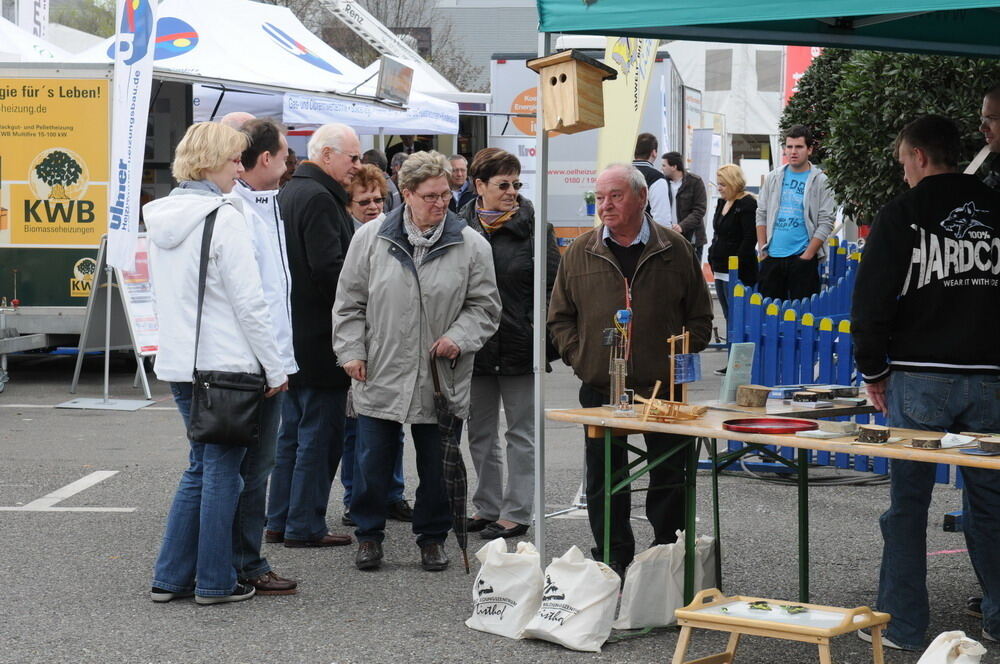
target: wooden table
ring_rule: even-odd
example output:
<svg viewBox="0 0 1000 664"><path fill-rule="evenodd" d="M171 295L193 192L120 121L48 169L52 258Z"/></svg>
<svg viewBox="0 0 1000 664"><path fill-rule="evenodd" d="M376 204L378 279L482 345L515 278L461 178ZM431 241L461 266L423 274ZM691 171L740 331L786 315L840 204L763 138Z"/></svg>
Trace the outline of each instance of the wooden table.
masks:
<svg viewBox="0 0 1000 664"><path fill-rule="evenodd" d="M748 407L740 406L734 403L722 403L718 401L710 401L692 405L703 405L715 410L744 413L756 416L774 416L813 419L820 419L844 416L851 416L876 413L878 411L871 404L855 405L835 405L825 408L804 407L800 404L794 402L786 404L782 399L770 399L765 407Z"/></svg>
<svg viewBox="0 0 1000 664"><path fill-rule="evenodd" d="M551 420L581 424L587 427L587 437L605 437L605 486L612 489L604 492L605 512L604 547L605 563L610 559L610 506L611 496L645 474L653 466L674 454L687 453L685 483L686 501L685 530L685 602L690 602L693 596L695 526L696 470L701 444L707 445L712 463L714 533L719 547L718 457L715 442L720 439L736 440L760 446L774 445L797 448L799 504L798 526L799 544L799 602L809 601L808 538L808 452L812 450L863 455L1000 470L1000 457L977 456L960 453L957 449L916 449L903 446L907 439L914 437L942 437L944 433L892 428L892 436L905 439L899 443L869 444L855 442L852 435L829 439L817 439L798 436L733 432L723 429L722 422L739 416L736 412L710 409L700 419L673 423L644 422L638 417L616 417L612 407L599 407L548 411L547 416ZM669 451L657 459L647 460L647 466L631 475L619 477L617 484L612 484L613 477L610 460L614 437L646 432L674 434L695 438L692 444ZM633 452L644 454L643 449L627 446ZM637 463L633 463L623 472L629 472Z"/></svg>

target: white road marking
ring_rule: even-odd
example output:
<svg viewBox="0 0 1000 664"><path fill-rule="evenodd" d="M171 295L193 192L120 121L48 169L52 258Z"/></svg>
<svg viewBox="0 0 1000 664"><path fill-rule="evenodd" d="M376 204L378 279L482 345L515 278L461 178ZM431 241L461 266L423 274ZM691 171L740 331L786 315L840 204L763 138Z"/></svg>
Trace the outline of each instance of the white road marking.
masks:
<svg viewBox="0 0 1000 664"><path fill-rule="evenodd" d="M134 512L135 508L70 507L55 507L55 505L117 474L120 471L111 471L104 470L93 472L84 477L38 499L21 506L11 507L0 507L0 511L85 512Z"/></svg>

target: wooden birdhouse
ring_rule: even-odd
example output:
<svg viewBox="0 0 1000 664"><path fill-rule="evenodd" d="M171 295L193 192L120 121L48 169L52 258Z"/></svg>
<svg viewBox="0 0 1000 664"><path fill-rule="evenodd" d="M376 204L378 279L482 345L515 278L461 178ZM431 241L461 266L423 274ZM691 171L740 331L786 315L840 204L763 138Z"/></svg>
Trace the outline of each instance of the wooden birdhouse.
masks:
<svg viewBox="0 0 1000 664"><path fill-rule="evenodd" d="M539 91L542 97L543 123L545 130L571 134L604 126L603 80L616 78L618 72L603 63L576 50L570 50L528 61L527 66L540 74Z"/></svg>

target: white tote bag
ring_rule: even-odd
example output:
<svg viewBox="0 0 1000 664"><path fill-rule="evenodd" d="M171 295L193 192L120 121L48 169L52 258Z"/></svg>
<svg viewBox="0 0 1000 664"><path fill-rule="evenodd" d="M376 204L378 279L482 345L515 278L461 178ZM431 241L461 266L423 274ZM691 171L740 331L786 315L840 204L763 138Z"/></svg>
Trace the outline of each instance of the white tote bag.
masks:
<svg viewBox="0 0 1000 664"><path fill-rule="evenodd" d="M963 631L950 631L942 633L935 638L916 664L979 664L983 656L988 650L977 641L966 636Z"/></svg>
<svg viewBox="0 0 1000 664"><path fill-rule="evenodd" d="M535 638L550 641L574 650L600 652L602 645L609 637L617 603L620 577L606 565L584 558L583 553L574 545L562 557L553 559L545 571L545 586L540 609L529 623L523 634L526 638Z"/></svg>
<svg viewBox="0 0 1000 664"><path fill-rule="evenodd" d="M515 639L520 638L526 625L537 612L542 601L543 579L538 550L529 542L519 542L515 553L508 553L506 540L497 537L481 548L475 555L482 564L473 587L473 615L464 623L470 628Z"/></svg>
<svg viewBox="0 0 1000 664"><path fill-rule="evenodd" d="M675 623L674 611L684 606L683 596L684 582L684 531L678 531L676 543L653 546L637 555L627 570L618 617L612 626L616 629L635 629L666 626ZM702 536L696 539L694 591L716 586L714 537Z"/></svg>

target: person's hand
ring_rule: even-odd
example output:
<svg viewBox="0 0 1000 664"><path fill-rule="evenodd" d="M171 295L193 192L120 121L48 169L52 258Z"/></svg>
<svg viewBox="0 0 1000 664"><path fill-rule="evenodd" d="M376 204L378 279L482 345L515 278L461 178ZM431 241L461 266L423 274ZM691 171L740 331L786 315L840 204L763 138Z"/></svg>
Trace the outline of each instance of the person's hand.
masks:
<svg viewBox="0 0 1000 664"><path fill-rule="evenodd" d="M362 360L352 360L341 366L344 370L351 378L360 382L365 382L367 377L366 361Z"/></svg>
<svg viewBox="0 0 1000 664"><path fill-rule="evenodd" d="M430 351L433 357L442 357L453 360L460 356L461 350L455 342L446 336L442 336L431 346Z"/></svg>
<svg viewBox="0 0 1000 664"><path fill-rule="evenodd" d="M683 233L683 229L680 225L676 224L674 224L671 229L678 233Z"/></svg>
<svg viewBox="0 0 1000 664"><path fill-rule="evenodd" d="M288 390L288 382L287 379L284 383L276 387L267 389L265 393L265 398L269 398L280 392L284 392Z"/></svg>
<svg viewBox="0 0 1000 664"><path fill-rule="evenodd" d="M812 248L808 248L798 256L800 260L810 260L816 255L816 251L811 249Z"/></svg>
<svg viewBox="0 0 1000 664"><path fill-rule="evenodd" d="M758 261L762 261L768 258L768 253L766 248L761 248L758 252Z"/></svg>
<svg viewBox="0 0 1000 664"><path fill-rule="evenodd" d="M885 415L888 415L888 409L886 399L886 395L887 379L883 379L877 382L867 384L866 389L869 399L874 407Z"/></svg>

